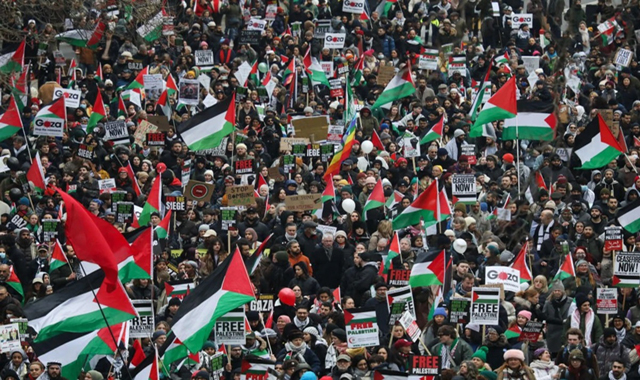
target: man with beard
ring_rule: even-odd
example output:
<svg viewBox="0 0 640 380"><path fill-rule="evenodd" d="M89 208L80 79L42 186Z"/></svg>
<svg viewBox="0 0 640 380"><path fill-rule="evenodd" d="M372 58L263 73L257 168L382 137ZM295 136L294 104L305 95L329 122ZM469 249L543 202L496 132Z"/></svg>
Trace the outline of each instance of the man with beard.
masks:
<svg viewBox="0 0 640 380"><path fill-rule="evenodd" d="M330 377L331 375L332 380L349 379L353 379L354 370L351 367L351 357L346 354L340 354L337 358L337 362L335 366L331 370Z"/></svg>
<svg viewBox="0 0 640 380"><path fill-rule="evenodd" d="M47 365L47 372L41 375L40 378L42 380L67 380L66 378L62 377L61 376L61 363L57 362L48 362Z"/></svg>
<svg viewBox="0 0 640 380"><path fill-rule="evenodd" d="M255 230L258 236L258 241L265 241L269 235L270 231L268 227L263 223L260 220L258 216L257 209L254 207L248 207L247 211L243 222L238 224L238 229L240 236L245 236L245 232L247 228L251 228Z"/></svg>
<svg viewBox="0 0 640 380"><path fill-rule="evenodd" d="M65 254L69 265L64 265L54 270L50 273L50 277L51 283L56 291L68 285L71 282L77 279L77 269L79 265L79 262L75 253L75 251L71 245L65 245L66 250Z"/></svg>
<svg viewBox="0 0 640 380"><path fill-rule="evenodd" d="M613 359L610 372L606 372L600 369L600 373L605 373L600 378L600 380L626 380L627 377L625 373L625 369L628 368L628 363L625 362L624 357L626 356L621 356Z"/></svg>
<svg viewBox="0 0 640 380"><path fill-rule="evenodd" d="M602 259L602 252L603 244L598 238L598 236L595 232L594 226L590 223L586 223L581 238L576 241L576 245L585 247L586 251L590 253L595 263L596 262L600 262Z"/></svg>
<svg viewBox="0 0 640 380"><path fill-rule="evenodd" d="M618 341L616 332L614 328L605 328L599 342L592 345L592 350L598 360L598 366L600 374L606 374L615 369L616 367L616 361L621 360L622 368L628 368L629 364L629 349L625 347ZM619 379L619 376L614 378Z"/></svg>
<svg viewBox="0 0 640 380"><path fill-rule="evenodd" d="M427 87L427 79L421 76L418 80L418 85L416 89L415 95L418 99L418 104L423 105L425 104L428 97L435 97L435 93L432 88Z"/></svg>
<svg viewBox="0 0 640 380"><path fill-rule="evenodd" d="M454 131L454 138L446 144L445 149L447 150L449 157L454 160L458 160L458 158L462 153L462 146L469 144L465 140L466 133L462 129L458 129Z"/></svg>
<svg viewBox="0 0 640 380"><path fill-rule="evenodd" d="M381 282L375 284L374 288L375 290L375 296L367 300L364 305L366 307L374 307L376 312L376 319L379 321L389 321L389 312L387 302L387 296L386 294L389 289L388 284ZM384 323L380 323L379 328L383 336L389 333L389 328L388 324Z"/></svg>
<svg viewBox="0 0 640 380"><path fill-rule="evenodd" d="M554 183L558 181L558 176L562 175L571 183L575 182L575 179L571 171L566 167L562 165L562 160L558 154L553 154L550 158L550 165L541 169L541 174L547 182L550 178L550 183Z"/></svg>
<svg viewBox="0 0 640 380"><path fill-rule="evenodd" d="M615 175L614 169L608 168L603 171L603 178L600 183L596 187L594 191L598 195L602 189L609 189L611 196L617 198L619 202L623 202L625 193L624 188L614 177Z"/></svg>
<svg viewBox="0 0 640 380"><path fill-rule="evenodd" d="M585 365L595 371L596 371L598 367L597 359L591 349L583 344L584 340L584 336L581 330L576 328L569 328L565 334L566 340L566 345L561 348L555 360L556 365L560 365L562 364L568 368L570 365L570 351L577 350L581 351L585 359Z"/></svg>

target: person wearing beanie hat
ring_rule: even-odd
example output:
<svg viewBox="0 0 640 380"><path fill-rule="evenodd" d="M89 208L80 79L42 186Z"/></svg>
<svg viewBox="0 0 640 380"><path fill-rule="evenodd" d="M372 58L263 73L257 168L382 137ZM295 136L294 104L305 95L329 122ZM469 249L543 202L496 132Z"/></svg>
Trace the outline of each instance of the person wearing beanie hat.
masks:
<svg viewBox="0 0 640 380"><path fill-rule="evenodd" d="M627 331L631 329L630 321L626 318L624 314L619 313L613 316L611 326L616 330L617 336L619 342L623 342L627 335Z"/></svg>
<svg viewBox="0 0 640 380"><path fill-rule="evenodd" d="M604 329L602 337L598 342L592 346L592 351L597 359L600 373L605 374L612 370L615 358L621 359L624 362L625 368L630 368L629 357L630 348L626 347L618 340L616 330L611 327Z"/></svg>
<svg viewBox="0 0 640 380"><path fill-rule="evenodd" d="M488 348L485 346L480 346L472 356L471 361L475 364L478 369L482 371L484 369L491 370L491 369L487 363L486 364L487 358Z"/></svg>
<svg viewBox="0 0 640 380"><path fill-rule="evenodd" d="M86 377L89 376L91 380L102 380L104 379L103 375L99 372L95 370L91 370L86 372L85 380L86 380ZM3 377L4 379L4 376Z"/></svg>
<svg viewBox="0 0 640 380"><path fill-rule="evenodd" d="M533 356L534 360L531 362L530 366L535 376L536 380L554 380L558 378L558 376L556 376L560 370L559 366L556 365L554 361L551 360L551 355L549 351L546 347L542 347L535 350Z"/></svg>
<svg viewBox="0 0 640 380"><path fill-rule="evenodd" d="M296 360L300 363L304 363L308 364L313 372L320 373L321 369L321 364L319 359L315 353L310 349L305 342L303 332L299 330L295 329L288 336L288 341L276 356L277 360L283 362L287 357Z"/></svg>
<svg viewBox="0 0 640 380"><path fill-rule="evenodd" d="M513 380L518 379L525 380L536 379L531 368L526 365L524 354L521 350L511 349L504 352L503 358L505 363L496 370L497 376L497 380L506 380L508 379Z"/></svg>
<svg viewBox="0 0 640 380"><path fill-rule="evenodd" d="M587 347L598 342L603 332L603 328L600 320L591 307L591 301L588 295L583 293L577 293L575 297L575 303L576 307L572 314L567 319L565 323L565 329L574 328L583 331L584 337L584 343Z"/></svg>
<svg viewBox="0 0 640 380"><path fill-rule="evenodd" d="M192 378L195 380L209 380L210 378L209 374L208 372L204 370L200 370L194 374Z"/></svg>

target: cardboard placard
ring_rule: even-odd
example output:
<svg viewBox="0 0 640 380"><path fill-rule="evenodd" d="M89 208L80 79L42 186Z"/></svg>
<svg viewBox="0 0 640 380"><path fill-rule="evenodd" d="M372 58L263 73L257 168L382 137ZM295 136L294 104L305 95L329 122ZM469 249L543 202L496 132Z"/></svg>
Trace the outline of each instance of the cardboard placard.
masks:
<svg viewBox="0 0 640 380"><path fill-rule="evenodd" d="M144 126L147 124L151 124L153 126L145 127L148 129L144 129L143 137L149 132L153 132L158 131L163 132L167 132L173 127L169 121L168 121L166 116L148 116L146 120L140 121L139 125L136 131L140 130ZM155 127L155 129L152 128Z"/></svg>
<svg viewBox="0 0 640 380"><path fill-rule="evenodd" d="M597 298L596 302L597 308L597 314L618 314L618 304L617 300L618 294L618 290L615 288L597 288Z"/></svg>
<svg viewBox="0 0 640 380"><path fill-rule="evenodd" d="M307 138L306 142L300 142L309 144L309 138L313 137L317 140L323 139L327 136L329 123L329 117L325 115L326 116L317 116L300 118L290 120L293 127L296 138Z"/></svg>
<svg viewBox="0 0 640 380"><path fill-rule="evenodd" d="M215 191L215 185L206 183L201 181L189 180L185 188L184 194L188 199L196 201L203 201L208 202L211 198Z"/></svg>
<svg viewBox="0 0 640 380"><path fill-rule="evenodd" d="M385 87L392 78L396 75L394 66L380 66L378 70L378 78L377 83L381 85L385 85Z"/></svg>
<svg viewBox="0 0 640 380"><path fill-rule="evenodd" d="M308 194L304 195L300 195L286 196L285 200L285 204L288 211L296 212L297 211L306 211L319 209L321 206L320 198L321 200L321 194Z"/></svg>
<svg viewBox="0 0 640 380"><path fill-rule="evenodd" d="M165 207L167 210L178 211L186 211L186 198L183 196L165 196Z"/></svg>
<svg viewBox="0 0 640 380"><path fill-rule="evenodd" d="M284 152L287 151L291 152L293 148L293 145L298 144L306 144L310 143L309 138L303 137L298 137L294 138L284 138L280 139L280 152Z"/></svg>
<svg viewBox="0 0 640 380"><path fill-rule="evenodd" d="M280 181L284 180L284 176L280 173L279 168L275 167L276 168L269 168L268 171L268 176L276 181Z"/></svg>
<svg viewBox="0 0 640 380"><path fill-rule="evenodd" d="M236 186L226 187L226 192L228 199L228 206L247 206L255 203L254 198L254 185L240 185Z"/></svg>

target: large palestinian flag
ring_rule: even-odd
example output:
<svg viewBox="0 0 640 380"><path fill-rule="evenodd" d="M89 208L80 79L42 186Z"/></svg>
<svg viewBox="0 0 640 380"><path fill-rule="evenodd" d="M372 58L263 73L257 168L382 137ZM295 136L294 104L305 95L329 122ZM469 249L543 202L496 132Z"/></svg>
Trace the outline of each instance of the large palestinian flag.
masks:
<svg viewBox="0 0 640 380"><path fill-rule="evenodd" d="M113 325L133 319L137 316L135 309L121 284L112 289L103 281L105 277L103 270L98 270L40 300L26 306L24 310L25 316L29 320L28 325L38 333L35 342L42 342L65 333L86 333L106 327L105 316L109 325Z"/></svg>
<svg viewBox="0 0 640 380"><path fill-rule="evenodd" d="M504 84L487 102L483 107L470 131L469 136L472 137L479 137L483 135L483 126L485 124L504 119L515 118L518 112L516 96L517 88L515 81L515 76L514 76Z"/></svg>
<svg viewBox="0 0 640 380"><path fill-rule="evenodd" d="M573 152L577 161L576 166L580 169L597 169L605 166L620 155L624 153L623 149L609 128L600 114L598 114L587 126L581 133L576 136Z"/></svg>
<svg viewBox="0 0 640 380"><path fill-rule="evenodd" d="M517 103L518 112L515 118L509 118L504 120L504 129L502 135L502 140L511 140L520 139L531 140L550 141L555 138L555 130L557 123L557 119L555 115L555 107L553 103L547 102L524 100L519 100Z"/></svg>
<svg viewBox="0 0 640 380"><path fill-rule="evenodd" d="M201 150L217 148L225 137L231 134L234 130L236 113L235 108L235 95L226 100L218 103L201 112L178 126L177 130L185 143L191 150Z"/></svg>
<svg viewBox="0 0 640 380"><path fill-rule="evenodd" d="M415 262L412 268L409 283L410 287L424 287L434 285L441 285L444 283L445 271L445 265L446 259L444 250L435 252L426 256L419 262Z"/></svg>
<svg viewBox="0 0 640 380"><path fill-rule="evenodd" d="M236 249L232 256L228 258L210 275L201 282L183 301L178 312L174 318L171 332L175 335L190 352L199 352L213 329L216 319L230 311L255 299L254 291L240 252Z"/></svg>
<svg viewBox="0 0 640 380"><path fill-rule="evenodd" d="M412 204L393 220L393 229L396 230L419 224L423 219L425 227L433 225L445 219L449 216L450 209L446 197L446 193L438 191L438 185L437 181L433 181L425 191L420 194Z"/></svg>
<svg viewBox="0 0 640 380"><path fill-rule="evenodd" d="M636 234L640 229L640 199L633 202L618 210L617 215L617 219L619 223L624 229L633 234Z"/></svg>

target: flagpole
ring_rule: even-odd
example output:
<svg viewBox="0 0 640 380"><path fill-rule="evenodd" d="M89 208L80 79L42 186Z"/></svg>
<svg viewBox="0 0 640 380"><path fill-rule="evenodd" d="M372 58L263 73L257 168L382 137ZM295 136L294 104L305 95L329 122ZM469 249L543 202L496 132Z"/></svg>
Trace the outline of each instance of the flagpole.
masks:
<svg viewBox="0 0 640 380"><path fill-rule="evenodd" d="M267 343L269 350L269 352L272 354L270 355L274 355L273 352L269 339L268 333L267 332L265 339ZM265 328L266 330L266 326L264 326L264 319L262 313L263 312L259 312L259 317L262 324Z"/></svg>
<svg viewBox="0 0 640 380"><path fill-rule="evenodd" d="M515 125L516 131L516 144L517 162L516 160L517 165L516 170L517 168L517 180L518 200L521 196L520 191L520 185L521 181L520 172L520 152L519 137L519 133L518 120L516 115L515 121L516 127Z"/></svg>

